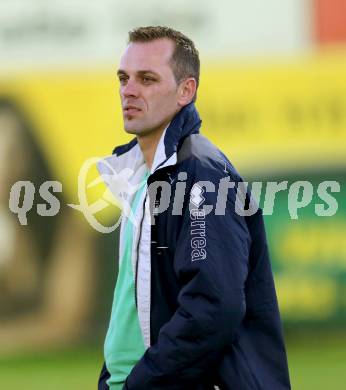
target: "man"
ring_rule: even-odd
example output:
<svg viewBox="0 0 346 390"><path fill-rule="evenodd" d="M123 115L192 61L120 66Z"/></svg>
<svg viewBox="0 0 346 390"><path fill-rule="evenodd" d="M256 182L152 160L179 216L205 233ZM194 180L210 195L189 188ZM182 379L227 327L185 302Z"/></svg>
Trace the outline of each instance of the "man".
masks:
<svg viewBox="0 0 346 390"><path fill-rule="evenodd" d="M139 188L132 194L123 195L122 201L131 205L131 214L124 215L121 223L119 257L120 264L111 317L105 343L105 362L99 380L99 389L127 389L131 390L168 389L227 389L244 390L251 389L278 390L290 388L286 356L274 284L268 256L264 227L260 209L248 216L236 211L236 187L230 183L241 183L241 178L224 154L199 133L201 122L194 104L199 80L199 57L193 42L181 33L166 27L141 27L129 33L129 43L121 59L118 75L125 130L136 136L130 143L115 148L112 155L100 161L98 167L101 174L113 174L117 178L126 169L130 170L129 186Z"/></svg>

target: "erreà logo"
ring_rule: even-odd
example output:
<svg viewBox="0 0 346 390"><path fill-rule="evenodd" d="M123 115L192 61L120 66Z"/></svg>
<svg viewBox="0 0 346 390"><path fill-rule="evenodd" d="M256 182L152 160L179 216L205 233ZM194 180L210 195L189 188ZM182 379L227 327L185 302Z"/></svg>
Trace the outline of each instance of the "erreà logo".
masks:
<svg viewBox="0 0 346 390"><path fill-rule="evenodd" d="M204 193L204 189L199 185L196 183L195 183L192 188L190 194L190 202L195 206L198 208L205 200L204 196L202 194Z"/></svg>

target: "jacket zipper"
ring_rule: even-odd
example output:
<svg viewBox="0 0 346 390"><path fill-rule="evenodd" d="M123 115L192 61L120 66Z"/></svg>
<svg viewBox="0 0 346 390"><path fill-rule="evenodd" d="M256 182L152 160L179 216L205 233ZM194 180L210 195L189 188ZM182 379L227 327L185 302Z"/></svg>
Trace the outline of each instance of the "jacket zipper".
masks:
<svg viewBox="0 0 346 390"><path fill-rule="evenodd" d="M147 196L147 192L146 192L143 203L142 208L142 216L139 228L140 228L139 237L137 242L136 255L137 253L135 268L135 300L136 308L138 308L137 295L137 288L138 272L139 252L139 246L142 234L142 228L143 222L145 215L145 205Z"/></svg>

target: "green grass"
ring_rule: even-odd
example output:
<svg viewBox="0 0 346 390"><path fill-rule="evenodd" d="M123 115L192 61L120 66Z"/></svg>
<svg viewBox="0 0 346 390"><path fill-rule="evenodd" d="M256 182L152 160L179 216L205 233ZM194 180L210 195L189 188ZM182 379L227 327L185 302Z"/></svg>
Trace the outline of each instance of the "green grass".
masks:
<svg viewBox="0 0 346 390"><path fill-rule="evenodd" d="M84 348L79 348L72 350L64 350L47 353L18 355L8 358L0 357L0 389L23 390L95 390L98 376L101 367L102 357L100 349ZM346 378L346 340L322 337L311 340L301 339L289 341L287 346L292 386L293 390L341 390L345 388Z"/></svg>
<svg viewBox="0 0 346 390"><path fill-rule="evenodd" d="M288 357L292 387L293 390L342 390L346 388L346 341L344 337L339 339L336 337L330 338L322 335L313 339L298 339L287 344Z"/></svg>
<svg viewBox="0 0 346 390"><path fill-rule="evenodd" d="M14 356L6 359L0 358L0 389L27 390L94 390L97 388L97 379L101 368L102 360L102 356L101 352L95 349L79 349L70 351L59 351L47 353L29 354L18 356Z"/></svg>

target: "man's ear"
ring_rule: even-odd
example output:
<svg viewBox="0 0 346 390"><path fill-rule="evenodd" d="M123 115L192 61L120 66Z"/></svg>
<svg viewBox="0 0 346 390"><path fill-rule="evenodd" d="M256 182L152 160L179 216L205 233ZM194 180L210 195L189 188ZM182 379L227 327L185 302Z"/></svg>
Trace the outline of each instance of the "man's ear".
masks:
<svg viewBox="0 0 346 390"><path fill-rule="evenodd" d="M178 104L182 107L190 103L192 100L196 92L197 87L197 83L195 79L196 78L190 77L185 79L184 79L179 86L178 94L179 92Z"/></svg>

